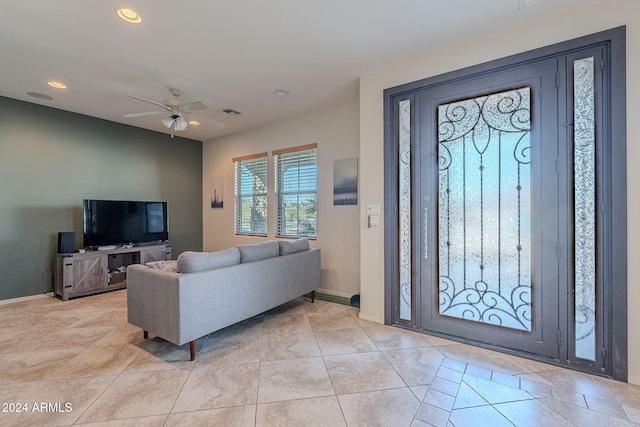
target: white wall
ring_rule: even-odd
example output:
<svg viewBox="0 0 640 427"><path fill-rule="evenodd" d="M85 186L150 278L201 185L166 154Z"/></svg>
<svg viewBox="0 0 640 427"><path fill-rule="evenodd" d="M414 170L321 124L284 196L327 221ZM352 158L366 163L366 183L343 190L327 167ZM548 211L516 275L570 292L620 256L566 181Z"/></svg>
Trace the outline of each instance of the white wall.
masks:
<svg viewBox="0 0 640 427"><path fill-rule="evenodd" d="M636 165L640 159L640 128L631 125L640 121L640 58L640 0L604 0L597 5L585 8L568 16L558 16L551 20L515 30L504 31L488 38L469 40L457 47L425 52L424 56L413 61L394 65L384 70L361 77L360 86L360 180L361 184L360 217L366 218L366 204L383 204L383 128L383 90L395 86L567 40L624 25L627 26L627 143L628 165ZM635 214L640 206L640 168L628 167L628 278L629 382L640 384L640 316L640 290L637 285L640 281L640 249L636 243L640 237L640 220ZM384 228L368 229L361 223L360 245L361 251L361 317L379 322L384 322L384 249L383 242Z"/></svg>
<svg viewBox="0 0 640 427"><path fill-rule="evenodd" d="M234 182L232 158L264 152L268 152L268 183L270 189L268 215L268 239L274 239L273 155L272 150L314 143L318 143L318 238L310 245L322 249L322 290L340 296L350 297L360 291L360 247L359 206L333 206L333 160L359 157L359 103L352 103L317 113L269 125L245 132L203 143L203 246L205 251L213 251L241 244L265 241L261 238L234 235L234 208L233 204ZM212 176L224 176L224 209L210 209Z"/></svg>

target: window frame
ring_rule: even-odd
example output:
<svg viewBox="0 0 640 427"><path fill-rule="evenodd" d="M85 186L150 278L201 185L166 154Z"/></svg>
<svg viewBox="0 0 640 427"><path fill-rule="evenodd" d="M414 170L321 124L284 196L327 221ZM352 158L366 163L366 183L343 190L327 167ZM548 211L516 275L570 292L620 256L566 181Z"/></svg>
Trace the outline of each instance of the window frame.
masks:
<svg viewBox="0 0 640 427"><path fill-rule="evenodd" d="M318 168L317 143L305 145L272 151L274 159L274 186L275 206L274 210L275 224L275 237L280 238L296 238L305 237L313 240L317 239L318 232L317 228L318 188ZM283 197L293 195L301 196L306 195L313 195L315 202L315 213L313 214L314 228L313 233L305 233L301 232L300 223L300 215L301 206L297 207L297 216L296 233L290 233L282 223L283 207ZM302 157L305 156L305 160L310 160L308 152L313 151L312 160L315 167L315 172L313 180L315 185L313 190L300 190L301 181L299 176L295 184L298 189L294 191L290 190L285 191L281 186L284 181L283 176L286 171L282 172L283 164L283 156L289 157L286 163L300 162ZM304 181L304 183L309 183L309 181Z"/></svg>
<svg viewBox="0 0 640 427"><path fill-rule="evenodd" d="M233 158L234 168L234 235L267 237L268 232L268 153L264 152L251 155ZM248 231L244 231L242 227L243 207L243 198L251 197L254 204L256 197L264 197L264 233L260 230L257 231L253 228ZM256 192L255 185L252 185L252 192L248 193L242 193L242 175L241 171L243 166L256 165L258 161L263 159L264 164L259 166L264 178L264 192ZM252 178L256 175L252 172Z"/></svg>

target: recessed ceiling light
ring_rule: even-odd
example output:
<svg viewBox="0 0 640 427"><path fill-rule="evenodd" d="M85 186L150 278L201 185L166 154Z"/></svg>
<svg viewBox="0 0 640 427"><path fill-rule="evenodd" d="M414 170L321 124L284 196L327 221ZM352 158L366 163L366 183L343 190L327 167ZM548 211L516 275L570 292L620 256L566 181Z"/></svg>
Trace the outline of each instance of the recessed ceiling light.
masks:
<svg viewBox="0 0 640 427"><path fill-rule="evenodd" d="M290 93L288 91L281 89L279 89L275 91L274 94L278 96L286 96Z"/></svg>
<svg viewBox="0 0 640 427"><path fill-rule="evenodd" d="M133 10L125 8L121 8L116 10L118 17L125 21L129 23L137 24L143 21L141 17L138 13Z"/></svg>
<svg viewBox="0 0 640 427"><path fill-rule="evenodd" d="M196 120L189 120L188 124L189 123L191 125L192 125L196 126L200 124L201 123Z"/></svg>
<svg viewBox="0 0 640 427"><path fill-rule="evenodd" d="M27 92L27 96L28 95L35 98L43 100L53 100L53 97L52 97L48 95L36 92Z"/></svg>
<svg viewBox="0 0 640 427"><path fill-rule="evenodd" d="M67 87L64 83L56 81L48 81L48 85L54 88L59 89L66 89Z"/></svg>

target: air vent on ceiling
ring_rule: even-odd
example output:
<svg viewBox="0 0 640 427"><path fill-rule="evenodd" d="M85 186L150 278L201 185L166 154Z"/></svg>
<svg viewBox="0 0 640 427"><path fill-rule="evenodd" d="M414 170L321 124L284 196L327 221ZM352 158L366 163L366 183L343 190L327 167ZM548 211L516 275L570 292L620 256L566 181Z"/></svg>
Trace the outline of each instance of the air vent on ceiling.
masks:
<svg viewBox="0 0 640 427"><path fill-rule="evenodd" d="M237 116L241 114L243 114L242 113L236 110L230 108L226 108L228 109L221 110L225 113L232 116Z"/></svg>
<svg viewBox="0 0 640 427"><path fill-rule="evenodd" d="M546 0L520 0L519 3L519 8L522 9L539 4L544 2Z"/></svg>
<svg viewBox="0 0 640 427"><path fill-rule="evenodd" d="M35 98L43 100L53 100L53 97L52 97L48 95L36 92L27 92L27 96L28 95Z"/></svg>

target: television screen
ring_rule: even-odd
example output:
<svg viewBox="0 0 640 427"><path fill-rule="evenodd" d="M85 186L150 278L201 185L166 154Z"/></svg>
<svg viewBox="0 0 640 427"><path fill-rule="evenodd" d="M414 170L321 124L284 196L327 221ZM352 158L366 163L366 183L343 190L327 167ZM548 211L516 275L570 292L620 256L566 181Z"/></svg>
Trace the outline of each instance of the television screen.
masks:
<svg viewBox="0 0 640 427"><path fill-rule="evenodd" d="M168 239L168 217L167 202L127 201L99 200L83 200L84 220L84 247L115 245L127 245L132 244L137 245L159 243Z"/></svg>

